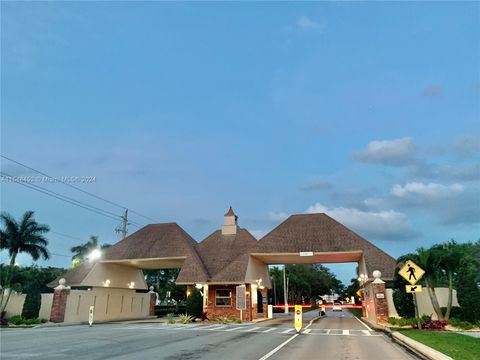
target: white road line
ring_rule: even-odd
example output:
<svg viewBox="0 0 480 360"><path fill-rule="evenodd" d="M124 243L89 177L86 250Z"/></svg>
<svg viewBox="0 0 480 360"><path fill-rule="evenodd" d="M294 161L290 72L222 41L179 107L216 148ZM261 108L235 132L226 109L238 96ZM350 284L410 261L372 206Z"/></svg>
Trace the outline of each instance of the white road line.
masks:
<svg viewBox="0 0 480 360"><path fill-rule="evenodd" d="M234 331L245 328L244 326L240 327L234 327L229 329L223 330L226 331Z"/></svg>
<svg viewBox="0 0 480 360"><path fill-rule="evenodd" d="M297 333L291 337L268 353L266 354L258 360L265 360L267 359L278 351L298 336L301 334ZM312 322L318 318L313 318L305 328L306 331L312 324ZM294 329L289 329L292 330Z"/></svg>
<svg viewBox="0 0 480 360"><path fill-rule="evenodd" d="M266 333L274 330L276 328L271 327L273 328L268 328L265 330L261 332Z"/></svg>
<svg viewBox="0 0 480 360"><path fill-rule="evenodd" d="M349 330L342 330L342 335L350 335L350 334Z"/></svg>
<svg viewBox="0 0 480 360"><path fill-rule="evenodd" d="M368 336L372 336L371 332L367 330L362 330L362 333Z"/></svg>
<svg viewBox="0 0 480 360"><path fill-rule="evenodd" d="M295 330L293 329L288 329L283 331L280 333L287 334L291 332Z"/></svg>
<svg viewBox="0 0 480 360"><path fill-rule="evenodd" d="M353 317L358 321L370 331L373 331L371 328L362 321L355 316Z"/></svg>
<svg viewBox="0 0 480 360"><path fill-rule="evenodd" d="M244 331L248 332L252 332L255 331L259 329L261 329L261 327L252 327L254 328L250 328Z"/></svg>
<svg viewBox="0 0 480 360"><path fill-rule="evenodd" d="M224 328L228 326L216 326L212 328L210 328L207 330L214 331L219 330Z"/></svg>
<svg viewBox="0 0 480 360"><path fill-rule="evenodd" d="M329 335L330 333L330 329L327 329L327 330L326 334Z"/></svg>
<svg viewBox="0 0 480 360"><path fill-rule="evenodd" d="M267 359L278 351L298 336L300 335L298 334L294 334L294 335L278 346L268 353L266 354L258 360L265 360Z"/></svg>
<svg viewBox="0 0 480 360"><path fill-rule="evenodd" d="M313 329L306 329L301 333L305 334L309 334L312 330Z"/></svg>
<svg viewBox="0 0 480 360"><path fill-rule="evenodd" d="M196 327L196 330L206 330L219 326L217 325L209 325L207 326L200 326Z"/></svg>

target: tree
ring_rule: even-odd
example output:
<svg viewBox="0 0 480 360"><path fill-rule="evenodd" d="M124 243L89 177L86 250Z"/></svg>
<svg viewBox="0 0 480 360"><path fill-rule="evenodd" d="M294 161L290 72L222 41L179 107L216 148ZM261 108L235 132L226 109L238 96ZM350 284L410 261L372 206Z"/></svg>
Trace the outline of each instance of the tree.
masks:
<svg viewBox="0 0 480 360"><path fill-rule="evenodd" d="M462 320L474 323L480 321L480 240L473 244L463 244L466 250L462 259L456 276L455 283L457 291L459 305L461 306L461 310L460 315Z"/></svg>
<svg viewBox="0 0 480 360"><path fill-rule="evenodd" d="M49 226L42 224L38 224L33 217L34 211L28 211L23 214L18 223L9 213L1 213L0 219L4 226L0 231L0 249L9 251L10 261L8 271L6 272L0 298L0 313L3 314L10 298L11 292L11 282L14 271L16 256L20 253L27 253L36 261L41 257L46 260L50 257L47 249L48 241L44 236L49 230ZM8 296L6 293L8 288Z"/></svg>
<svg viewBox="0 0 480 360"><path fill-rule="evenodd" d="M186 310L187 314L192 316L196 318L201 318L203 313L203 298L199 290L198 290L194 287L193 287L190 295L187 299L186 304Z"/></svg>
<svg viewBox="0 0 480 360"><path fill-rule="evenodd" d="M440 265L441 260L442 260L440 251L436 248L426 249L422 247L416 250L416 253L411 253L400 257L397 261L399 263L403 263L410 259L426 271L425 272L424 278L427 290L434 310L439 320L443 320L444 317L437 298L435 290L435 280L437 277L437 271Z"/></svg>
<svg viewBox="0 0 480 360"><path fill-rule="evenodd" d="M75 267L85 260L93 250L98 249L102 250L107 248L111 246L110 244L104 244L99 247L98 236L91 235L89 241L81 245L75 246L70 249L73 254L71 268Z"/></svg>

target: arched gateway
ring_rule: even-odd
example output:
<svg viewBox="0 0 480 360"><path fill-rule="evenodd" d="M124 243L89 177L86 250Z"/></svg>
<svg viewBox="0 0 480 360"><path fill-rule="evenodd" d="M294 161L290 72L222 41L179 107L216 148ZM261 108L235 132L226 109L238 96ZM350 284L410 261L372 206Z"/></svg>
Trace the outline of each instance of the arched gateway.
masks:
<svg viewBox="0 0 480 360"><path fill-rule="evenodd" d="M66 285L55 290L52 314L57 313L55 299L61 291L66 291L66 287L79 290L85 289L103 291L107 288L111 292L148 290L141 269L182 268L175 283L187 286L187 297L193 286L203 289L204 309L211 315L224 314L234 316L241 316L235 305L236 286L244 284L247 295L247 311L243 311L243 320L257 319L257 288L263 289L262 296L266 297L267 288L271 288L268 264L331 263L357 262L359 274L366 275L365 304L366 315L374 321L386 320L388 313L385 283L379 279L373 281L372 272L379 269L384 280L392 280L395 267L395 259L326 214L304 214L291 216L258 241L245 229L238 227L237 218L231 207L224 216L224 226L198 243L176 223L154 224L148 225L127 237L106 250L101 259L94 263L87 262L64 274ZM121 300L122 312L126 295L122 295ZM58 285L56 281L51 283L52 287ZM109 305L107 298L106 310ZM132 294L132 309L134 299Z"/></svg>

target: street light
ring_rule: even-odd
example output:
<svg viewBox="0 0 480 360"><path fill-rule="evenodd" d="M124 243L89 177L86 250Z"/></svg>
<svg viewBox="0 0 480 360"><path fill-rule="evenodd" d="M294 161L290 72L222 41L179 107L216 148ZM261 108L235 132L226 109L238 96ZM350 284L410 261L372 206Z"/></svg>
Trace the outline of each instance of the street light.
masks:
<svg viewBox="0 0 480 360"><path fill-rule="evenodd" d="M100 258L102 254L100 250L99 249L95 249L88 255L88 259L91 261L92 261L96 260Z"/></svg>
<svg viewBox="0 0 480 360"><path fill-rule="evenodd" d="M367 283L368 277L368 275L364 274L360 274L358 280L358 281L362 286L366 281Z"/></svg>

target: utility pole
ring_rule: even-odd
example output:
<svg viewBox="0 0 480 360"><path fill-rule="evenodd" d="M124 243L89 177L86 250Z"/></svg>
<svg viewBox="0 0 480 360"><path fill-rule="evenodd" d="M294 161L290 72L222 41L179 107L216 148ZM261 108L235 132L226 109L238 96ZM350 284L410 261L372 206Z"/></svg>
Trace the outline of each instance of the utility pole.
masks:
<svg viewBox="0 0 480 360"><path fill-rule="evenodd" d="M288 314L289 311L288 306L287 287L286 278L286 265L284 264L283 278L284 288L284 313L287 314Z"/></svg>
<svg viewBox="0 0 480 360"><path fill-rule="evenodd" d="M121 233L122 235L122 240L125 239L125 238L127 234L128 216L128 209L125 209L124 214L122 217L122 220L121 227L117 227L115 230L116 233Z"/></svg>

